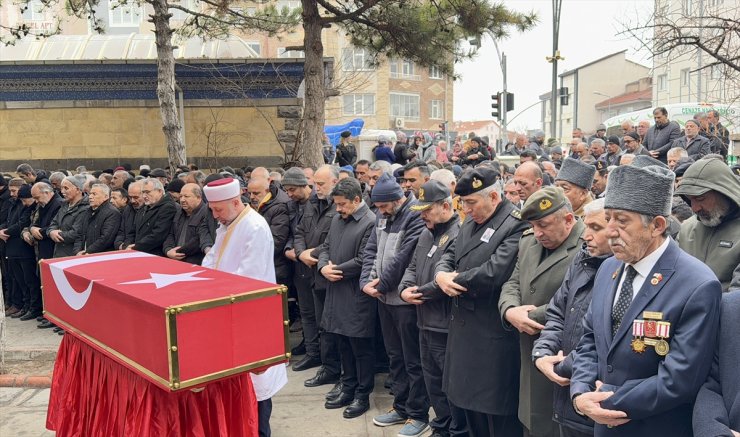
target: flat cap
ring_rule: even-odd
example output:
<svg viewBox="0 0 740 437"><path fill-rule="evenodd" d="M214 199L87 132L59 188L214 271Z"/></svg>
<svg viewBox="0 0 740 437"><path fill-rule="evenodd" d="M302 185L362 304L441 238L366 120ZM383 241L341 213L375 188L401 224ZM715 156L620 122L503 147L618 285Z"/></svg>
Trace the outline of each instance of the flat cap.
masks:
<svg viewBox="0 0 740 437"><path fill-rule="evenodd" d="M160 168L156 168L152 170L151 171L149 174L150 177L158 177L156 178L163 177L167 178L167 175L164 169Z"/></svg>
<svg viewBox="0 0 740 437"><path fill-rule="evenodd" d="M340 136L343 138L349 138L351 136L351 132L348 130L346 131L341 132Z"/></svg>
<svg viewBox="0 0 740 437"><path fill-rule="evenodd" d="M433 205L436 202L442 201L450 197L450 189L444 184L437 180L429 180L420 187L418 200L417 204L410 207L411 210L418 211L422 211L427 209Z"/></svg>
<svg viewBox="0 0 740 437"><path fill-rule="evenodd" d="M459 179L455 188L455 194L462 196L466 196L482 190L494 184L500 177L499 172L489 167L476 167L463 173Z"/></svg>
<svg viewBox="0 0 740 437"><path fill-rule="evenodd" d="M567 199L562 188L553 186L548 186L540 189L535 192L525 201L520 214L522 220L538 220L551 214L557 211L567 204Z"/></svg>

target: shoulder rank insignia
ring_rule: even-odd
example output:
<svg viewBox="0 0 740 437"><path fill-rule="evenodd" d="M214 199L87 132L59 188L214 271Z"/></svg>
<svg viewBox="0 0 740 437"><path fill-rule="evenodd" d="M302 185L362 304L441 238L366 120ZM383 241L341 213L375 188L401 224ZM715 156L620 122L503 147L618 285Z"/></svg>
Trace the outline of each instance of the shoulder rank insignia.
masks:
<svg viewBox="0 0 740 437"><path fill-rule="evenodd" d="M509 214L512 216L517 219L521 220L521 214L520 210L516 209L515 209Z"/></svg>
<svg viewBox="0 0 740 437"><path fill-rule="evenodd" d="M534 231L533 228L528 228L528 229L524 231L522 235L524 236L533 235Z"/></svg>

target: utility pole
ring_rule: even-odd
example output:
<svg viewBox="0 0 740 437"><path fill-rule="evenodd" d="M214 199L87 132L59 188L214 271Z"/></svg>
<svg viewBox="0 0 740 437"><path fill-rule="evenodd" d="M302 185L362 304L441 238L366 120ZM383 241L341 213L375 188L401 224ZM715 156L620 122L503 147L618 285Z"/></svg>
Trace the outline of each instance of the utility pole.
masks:
<svg viewBox="0 0 740 437"><path fill-rule="evenodd" d="M551 101L551 119L550 121L551 137L557 139L556 122L558 98L557 75L557 61L566 59L560 55L558 48L560 17L562 6L562 0L552 0L553 12L553 45L552 56L545 57L547 61L552 64L552 78Z"/></svg>
<svg viewBox="0 0 740 437"><path fill-rule="evenodd" d="M500 62L500 66L502 71L503 85L500 102L501 125L500 140L500 146L497 151L497 153L502 153L505 149L506 143L508 142L507 125L507 113L511 108L507 108L507 74L506 57L505 53L501 53L496 40L494 38L494 43Z"/></svg>

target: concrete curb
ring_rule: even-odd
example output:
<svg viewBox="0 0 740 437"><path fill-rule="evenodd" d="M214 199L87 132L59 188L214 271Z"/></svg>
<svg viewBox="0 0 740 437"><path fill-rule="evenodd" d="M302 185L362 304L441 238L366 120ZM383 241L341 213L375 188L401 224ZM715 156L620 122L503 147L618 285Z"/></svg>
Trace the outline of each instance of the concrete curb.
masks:
<svg viewBox="0 0 740 437"><path fill-rule="evenodd" d="M14 374L9 374L7 375L0 375L0 387L13 387L36 388L51 388L52 376L50 375L37 376Z"/></svg>
<svg viewBox="0 0 740 437"><path fill-rule="evenodd" d="M4 353L4 359L7 361L55 361L57 352L57 348L7 348Z"/></svg>

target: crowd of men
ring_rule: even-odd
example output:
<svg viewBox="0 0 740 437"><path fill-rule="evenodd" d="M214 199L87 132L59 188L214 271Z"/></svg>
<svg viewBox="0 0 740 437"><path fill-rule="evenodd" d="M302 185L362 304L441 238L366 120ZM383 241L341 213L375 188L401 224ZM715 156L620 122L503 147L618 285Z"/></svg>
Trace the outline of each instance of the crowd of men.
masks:
<svg viewBox="0 0 740 437"><path fill-rule="evenodd" d="M585 141L580 131L568 153L537 138L527 145L518 138L512 148L521 161L514 169L495 160L484 141L472 134L464 158L441 163L437 154L419 150L428 138L399 147L405 164L351 159L342 166L223 169L210 175L193 168L181 168L174 174L142 166L136 175L128 166L97 172L44 172L22 163L13 178L0 180L0 234L6 315L60 331L42 317L37 260L130 248L199 265L212 247L218 224L203 195L203 187L225 177L240 181L243 203L258 212L269 226L274 244L273 262L277 281L289 286L296 301L303 341L293 349L293 371L318 370L304 382L307 387L330 385L324 408L339 410L349 420L368 412L376 373L388 372L385 384L394 397L391 410L372 419L378 427L400 425L398 436L482 436L737 436L740 429L740 389L734 368L740 349L737 333L740 293L725 293L740 288L740 169L728 167L722 154L697 143L702 123L690 123L677 135L659 107L654 125L641 134L626 128L622 137L604 139L601 130Z"/></svg>

